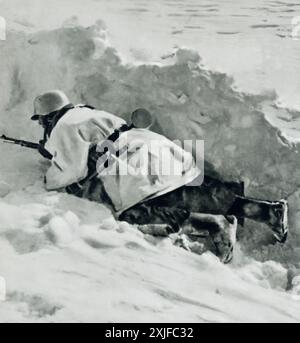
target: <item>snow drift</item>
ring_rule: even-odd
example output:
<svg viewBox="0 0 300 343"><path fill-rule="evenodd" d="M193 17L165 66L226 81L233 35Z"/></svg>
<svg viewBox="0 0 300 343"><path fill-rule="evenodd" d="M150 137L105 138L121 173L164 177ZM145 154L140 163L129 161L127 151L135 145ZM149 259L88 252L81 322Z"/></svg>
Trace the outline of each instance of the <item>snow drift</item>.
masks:
<svg viewBox="0 0 300 343"><path fill-rule="evenodd" d="M101 24L91 27L68 27L31 34L8 32L6 41L0 41L0 99L0 132L25 139L38 140L41 134L39 129L29 122L33 98L42 91L58 88L63 89L75 103L86 103L128 119L131 112L140 106L148 109L157 117L154 130L172 139L205 139L206 172L228 180L245 180L246 195L277 200L285 197L289 200L291 232L288 243L284 246L272 244L270 232L263 226L249 221L239 232L241 250L237 254L235 264L232 268L221 266L210 253L200 257L171 246L168 239L161 242L143 236L127 225L115 223L108 212L102 206L61 194L44 192L42 184L43 173L48 166L35 153L14 147L0 145L1 162L0 171L1 189L0 274L8 280L8 302L0 304L0 321L39 321L110 321L115 320L142 321L256 321L295 321L300 318L299 304L291 300L288 295L269 289L277 288L282 291L291 286L294 278L294 294L298 286L296 275L300 266L300 182L299 143L291 141L267 120L267 114L278 110L274 104L275 95L254 96L233 91L231 79L224 74L208 71L199 67L200 57L196 52L180 49L163 65L124 65L117 52L103 41ZM245 253L261 261L255 262L245 257ZM178 277L184 281L180 289L176 285ZM285 268L274 262L260 263L271 260L280 262ZM78 313L81 307L88 309L83 313ZM125 317L130 307L130 318Z"/></svg>

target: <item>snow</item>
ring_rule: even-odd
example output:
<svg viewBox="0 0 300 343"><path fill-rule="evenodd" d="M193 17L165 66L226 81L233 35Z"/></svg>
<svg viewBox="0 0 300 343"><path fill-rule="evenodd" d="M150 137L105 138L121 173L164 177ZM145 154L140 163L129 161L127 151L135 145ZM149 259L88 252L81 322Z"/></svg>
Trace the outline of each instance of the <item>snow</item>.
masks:
<svg viewBox="0 0 300 343"><path fill-rule="evenodd" d="M0 144L0 275L6 281L6 302L0 302L0 322L244 322L300 322L299 290L300 260L300 203L299 144L278 129L279 122L270 121L267 111L272 111L272 117L295 118L300 114L273 105L278 100L273 93L260 93L255 96L234 90L231 76L202 68L199 53L188 49L175 50L172 56L159 63L123 64L119 53L107 43L103 22L86 28L78 25L75 18L60 26L64 11L48 19L59 21L54 25L45 20L44 26L37 22L34 30L30 24L39 14L33 11L29 20L7 31L7 41L0 41L0 99L0 131L7 135L37 141L41 134L39 128L29 121L33 97L45 89L63 88L75 103L88 103L126 118L131 111L139 107L146 107L155 115L157 123L154 129L172 139L204 139L208 173L213 173L212 163L223 178L246 181L246 194L256 197L278 199L284 197L289 199L291 233L288 243L283 246L272 244L269 231L263 226L249 221L238 233L239 243L236 248L234 262L228 266L222 265L212 253L198 255L173 245L172 238L159 239L144 235L128 224L117 222L109 211L102 205L56 192L46 192L43 185L43 176L49 165L36 152L9 145ZM51 2L51 13L55 12L57 4ZM8 16L10 12L7 5L3 8ZM45 30L36 33L38 27ZM201 246L191 250L201 250Z"/></svg>
<svg viewBox="0 0 300 343"><path fill-rule="evenodd" d="M43 187L42 180L35 182L33 173L31 185L24 184L4 197L0 202L0 275L5 278L7 287L6 302L0 302L0 322L191 322L298 322L300 317L299 294L299 276L293 279L293 288L289 293L285 292L288 283L287 270L277 262L270 261L262 263L245 256L238 246L234 262L231 266L223 266L210 252L200 256L174 246L169 238L160 240L145 236L127 223L118 223L104 206L58 192L46 192ZM37 168L37 161L32 154L32 169ZM34 173L42 173L44 166L40 166ZM10 147L10 153L14 154L15 147Z"/></svg>
<svg viewBox="0 0 300 343"><path fill-rule="evenodd" d="M285 268L274 262L263 263L252 261L240 265L226 266L222 265L215 256L209 253L199 256L174 246L169 238L158 240L150 240L128 224L115 222L108 211L101 205L95 204L63 194L45 192L39 183L1 200L0 249L0 265L1 275L5 278L7 286L6 302L0 303L0 322L145 322L257 322L298 322L300 317L300 307L290 294L284 292L287 280ZM91 219L88 214L96 211L97 218ZM31 194L30 201L27 194Z"/></svg>
<svg viewBox="0 0 300 343"><path fill-rule="evenodd" d="M0 182L0 197L3 197L7 195L8 193L9 195L10 190L10 186L5 182Z"/></svg>

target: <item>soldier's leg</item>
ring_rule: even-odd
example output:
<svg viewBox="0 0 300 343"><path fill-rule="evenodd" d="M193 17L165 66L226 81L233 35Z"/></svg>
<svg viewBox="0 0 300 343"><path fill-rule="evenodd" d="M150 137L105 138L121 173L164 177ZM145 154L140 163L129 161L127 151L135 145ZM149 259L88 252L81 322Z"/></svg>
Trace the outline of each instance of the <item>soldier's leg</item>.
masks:
<svg viewBox="0 0 300 343"><path fill-rule="evenodd" d="M228 216L209 214L194 213L186 210L173 207L157 207L153 205L145 204L140 204L124 212L119 218L119 220L126 221L132 224L137 224L140 231L156 236L167 236L172 233L180 232L185 235L195 240L199 238L212 241L213 245L212 251L219 257L222 262L228 263L232 260L233 254L233 250L236 239L237 219L233 216Z"/></svg>
<svg viewBox="0 0 300 343"><path fill-rule="evenodd" d="M227 182L223 182L206 176L201 186L184 186L169 193L161 196L150 201L149 203L154 203L158 206L163 207L171 207L175 206L179 208L183 208L193 212L216 214L221 214L225 215L232 206L236 199L237 195L243 196L243 183Z"/></svg>
<svg viewBox="0 0 300 343"><path fill-rule="evenodd" d="M207 231L208 235L211 239L214 246L213 252L218 256L223 263L228 263L232 260L233 256L233 252L236 241L237 224L237 220L235 216L229 215L224 216L224 215L207 214L199 213L191 213L189 219L185 224L183 228L182 232L192 238L196 237L200 234L200 238L203 231ZM188 225L189 222L192 225Z"/></svg>
<svg viewBox="0 0 300 343"><path fill-rule="evenodd" d="M184 209L173 207L159 207L154 204L145 203L139 204L129 209L124 212L119 216L119 220L127 222L131 224L143 225L147 225L151 224L154 229L154 225L158 225L158 229L161 224L167 224L168 228L166 234L175 233L179 232L183 224L190 216L190 212Z"/></svg>
<svg viewBox="0 0 300 343"><path fill-rule="evenodd" d="M214 181L210 185L208 184L198 187L184 187L182 194L182 198L184 201L185 208L196 212L229 215L233 215L237 218L239 223L242 224L245 218L250 219L267 224L272 230L276 239L282 244L286 241L288 233L288 204L286 200L272 201L249 198L237 193L233 183L226 183ZM199 204L197 206L197 200Z"/></svg>
<svg viewBox="0 0 300 343"><path fill-rule="evenodd" d="M243 193L243 183L223 182L212 178L206 177L201 186L185 186L170 193L155 199L156 204L160 206L175 206L186 209L191 212L200 213L220 214L225 215L231 214L237 217L239 223L243 224L244 217L250 219L265 223L273 230L275 238L280 242L285 242L288 232L288 205L285 200L273 201L262 200L245 197Z"/></svg>
<svg viewBox="0 0 300 343"><path fill-rule="evenodd" d="M232 214L239 218L246 218L265 223L273 230L275 238L281 243L283 243L286 241L288 233L288 205L286 200L274 201L268 201L255 199L244 197L237 196L235 201L230 209L229 208L228 214Z"/></svg>

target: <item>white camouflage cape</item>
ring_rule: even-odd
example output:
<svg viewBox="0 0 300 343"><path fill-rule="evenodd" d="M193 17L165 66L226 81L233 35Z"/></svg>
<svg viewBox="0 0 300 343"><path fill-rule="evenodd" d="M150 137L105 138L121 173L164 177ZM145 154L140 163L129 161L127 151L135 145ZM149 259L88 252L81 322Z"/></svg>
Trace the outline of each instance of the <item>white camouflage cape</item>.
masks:
<svg viewBox="0 0 300 343"><path fill-rule="evenodd" d="M116 212L120 213L146 199L150 199L169 192L193 181L200 173L191 154L163 136L144 129L132 129L122 134L115 144L116 147L127 147L129 153L124 153L117 157L113 154L114 165L106 171L98 175L104 185L105 189L113 204ZM53 156L52 162L46 176L46 190L57 190L84 179L88 172L87 161L91 143L98 143L103 141L126 122L120 118L107 112L78 107L71 110L63 117L59 121L53 131L45 147ZM113 170L115 175L111 174Z"/></svg>

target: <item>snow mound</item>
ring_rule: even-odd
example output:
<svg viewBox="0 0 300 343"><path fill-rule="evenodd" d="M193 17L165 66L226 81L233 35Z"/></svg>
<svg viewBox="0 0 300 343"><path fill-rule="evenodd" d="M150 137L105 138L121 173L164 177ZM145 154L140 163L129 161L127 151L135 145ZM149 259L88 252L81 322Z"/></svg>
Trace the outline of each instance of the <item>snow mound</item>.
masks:
<svg viewBox="0 0 300 343"><path fill-rule="evenodd" d="M298 271L300 267L300 192L299 143L290 141L266 119L269 110L276 111L274 95L253 96L232 90L232 80L223 74L199 68L200 58L197 53L180 49L166 65L124 65L117 52L107 45L101 24L86 28L73 25L69 27L31 34L19 32L8 32L6 42L0 41L0 88L0 133L37 141L41 134L38 128L29 122L33 98L43 90L59 88L64 89L74 103L86 103L111 112L128 119L131 112L140 106L149 109L156 117L155 130L172 139L205 139L206 173L230 180L245 180L246 193L251 196L274 199L288 198L290 205L291 236L286 246L270 245L269 231L261 225L249 222L239 230L240 245L233 266L223 266L213 254L196 255L174 246L170 239L158 240L145 236L130 225L116 222L110 212L101 205L60 193L44 191L42 183L47 164L35 152L8 145L0 145L1 162L0 171L0 274L5 278L7 286L7 301L0 304L0 321L71 321L195 321L199 322L248 321L300 321L300 307L295 297L299 294Z"/></svg>
<svg viewBox="0 0 300 343"><path fill-rule="evenodd" d="M105 207L69 196L72 210L66 211L68 201L65 194L46 193L38 183L32 188L9 196L7 204L0 202L1 215L5 213L11 218L0 222L0 271L7 284L6 302L0 302L0 322L142 322L238 322L242 321L281 322L298 322L300 317L299 303L294 300L296 289L292 295L284 292L286 280L286 270L275 262L264 263L249 261L241 266L236 265L231 267L222 265L215 256L209 253L199 256L174 246L169 238L151 241L136 229L125 223L117 223ZM86 209L95 210L98 217L91 220L86 213ZM19 206L11 203L22 201L27 205ZM31 199L28 203L28 193L31 193Z"/></svg>

